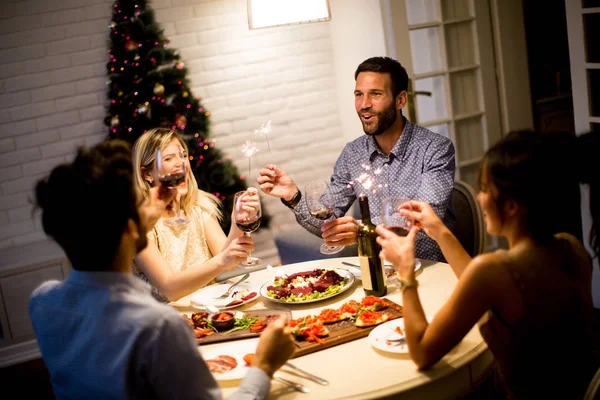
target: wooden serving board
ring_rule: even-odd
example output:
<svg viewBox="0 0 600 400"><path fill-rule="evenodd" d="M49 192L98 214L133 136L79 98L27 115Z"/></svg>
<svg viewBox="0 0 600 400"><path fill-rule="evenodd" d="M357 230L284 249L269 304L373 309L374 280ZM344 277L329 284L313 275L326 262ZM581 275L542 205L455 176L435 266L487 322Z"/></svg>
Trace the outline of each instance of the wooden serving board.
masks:
<svg viewBox="0 0 600 400"><path fill-rule="evenodd" d="M260 333L254 333L247 330L239 330L228 333L220 332L216 332L213 334L202 338L196 339L198 344L201 345L212 343L228 341L260 336ZM244 317L252 316L263 317L270 315L286 315L291 319L291 314L289 310L250 310L244 313Z"/></svg>
<svg viewBox="0 0 600 400"><path fill-rule="evenodd" d="M300 341L296 341L297 348L292 357L293 358L302 356L361 338L368 336L371 331L379 325L367 327L356 327L353 322L349 320L344 320L336 322L324 324L329 331L329 336L323 337L324 343L320 344L312 342ZM383 313L389 315L388 321L402 317L402 306L385 298L383 299L389 307L381 310Z"/></svg>

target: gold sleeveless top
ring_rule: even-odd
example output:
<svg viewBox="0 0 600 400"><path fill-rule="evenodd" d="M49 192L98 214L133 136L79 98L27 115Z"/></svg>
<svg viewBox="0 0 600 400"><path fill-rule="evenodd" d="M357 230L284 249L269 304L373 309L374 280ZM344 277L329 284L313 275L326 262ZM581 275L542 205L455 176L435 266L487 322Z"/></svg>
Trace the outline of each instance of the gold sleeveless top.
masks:
<svg viewBox="0 0 600 400"><path fill-rule="evenodd" d="M148 240L155 244L164 258L168 265L175 273L183 271L187 269L198 268L213 257L209 249L204 228L206 221L212 217L210 213L198 206L194 206L188 214L191 223L180 226L169 226L165 224L163 218L158 221L152 231L147 234ZM133 270L133 274L151 284L148 279L134 262ZM165 302L170 301L153 286L152 294L160 301ZM209 284L214 283L214 280L208 283Z"/></svg>

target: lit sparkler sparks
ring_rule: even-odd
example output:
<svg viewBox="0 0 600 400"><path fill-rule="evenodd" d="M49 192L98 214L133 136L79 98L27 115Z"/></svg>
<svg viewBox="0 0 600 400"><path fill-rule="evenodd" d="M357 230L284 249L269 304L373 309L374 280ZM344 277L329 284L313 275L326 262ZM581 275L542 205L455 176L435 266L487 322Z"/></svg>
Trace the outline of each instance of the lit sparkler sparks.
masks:
<svg viewBox="0 0 600 400"><path fill-rule="evenodd" d="M268 147L269 151L269 154L271 154L270 146L269 142L268 137L272 130L271 125L271 120L269 120L266 124L262 124L260 128L255 130L255 135L264 136L267 142Z"/></svg>
<svg viewBox="0 0 600 400"><path fill-rule="evenodd" d="M248 160L249 173L248 176L249 178L251 175L251 158L255 153L259 151L259 150L255 143L250 141L246 141L246 143L242 146L241 150L244 155Z"/></svg>

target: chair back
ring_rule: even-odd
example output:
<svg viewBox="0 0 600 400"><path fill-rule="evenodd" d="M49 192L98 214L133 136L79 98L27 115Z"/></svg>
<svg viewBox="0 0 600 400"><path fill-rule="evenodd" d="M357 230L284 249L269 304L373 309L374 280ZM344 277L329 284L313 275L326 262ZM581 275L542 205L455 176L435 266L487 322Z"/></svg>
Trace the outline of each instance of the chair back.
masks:
<svg viewBox="0 0 600 400"><path fill-rule="evenodd" d="M476 194L472 187L465 182L456 180L452 192L451 201L456 217L456 222L452 231L467 252L472 257L482 253L484 249L485 239L485 230L483 217L483 213L476 199Z"/></svg>
<svg viewBox="0 0 600 400"><path fill-rule="evenodd" d="M584 396L584 400L596 400L600 399L600 368L599 368L592 379L590 383Z"/></svg>

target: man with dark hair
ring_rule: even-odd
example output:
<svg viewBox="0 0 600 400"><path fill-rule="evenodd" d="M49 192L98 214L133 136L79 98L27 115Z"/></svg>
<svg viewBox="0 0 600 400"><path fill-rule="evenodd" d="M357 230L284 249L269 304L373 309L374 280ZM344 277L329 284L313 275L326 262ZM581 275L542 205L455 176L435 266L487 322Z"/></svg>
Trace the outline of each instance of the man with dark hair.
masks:
<svg viewBox="0 0 600 400"><path fill-rule="evenodd" d="M407 105L408 75L399 62L388 57L374 57L366 60L359 65L355 73L355 108L363 126L364 135L347 144L336 162L331 180L331 186L335 199L335 219L324 223L309 216L305 202L300 202L302 195L297 185L285 172L271 163L262 168L257 182L265 193L281 198L282 202L296 213L297 221L307 230L318 236L322 236L328 246L356 244L357 232L357 223L352 216L344 216L359 195L365 193L370 200L372 221L376 224L381 223L381 205L384 198L392 196L402 196L429 203L447 226L452 227L455 219L450 203L455 171L455 151L452 143L449 139L410 122L402 115L402 109ZM416 243L416 257L444 261L443 255L437 244L420 231Z"/></svg>
<svg viewBox="0 0 600 400"><path fill-rule="evenodd" d="M159 399L221 399L221 391L198 350L192 331L180 314L171 307L155 301L147 284L132 276L131 264L135 255L146 247L146 233L156 222L176 193L160 185L151 189L149 198L143 202L134 185L130 148L125 142L108 140L88 150L80 149L73 163L57 166L47 179L41 180L36 187L36 201L41 210L44 231L61 245L74 268L66 281L47 281L36 289L30 298L29 311L40 349L51 376L53 388L57 398L116 399L140 398ZM245 399L267 398L271 376L293 354L294 344L286 318L281 318L268 326L261 336L252 365L234 398Z"/></svg>

